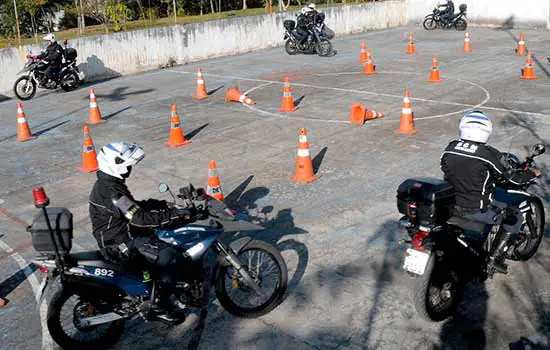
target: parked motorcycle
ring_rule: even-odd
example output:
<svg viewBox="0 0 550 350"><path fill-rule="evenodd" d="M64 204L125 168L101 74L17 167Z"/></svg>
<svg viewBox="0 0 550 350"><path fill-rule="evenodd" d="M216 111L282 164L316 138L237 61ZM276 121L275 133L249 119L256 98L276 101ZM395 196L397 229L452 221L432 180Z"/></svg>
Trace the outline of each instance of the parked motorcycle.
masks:
<svg viewBox="0 0 550 350"><path fill-rule="evenodd" d="M310 54L317 53L319 56L324 57L328 56L333 52L333 48L331 42L326 36L331 34L325 31L324 35L320 29L323 25L316 24L312 24L308 29L307 39L304 43L300 44L300 37L296 30L296 22L292 20L285 20L283 23L285 30L285 32L283 40L286 40L285 47L286 52L290 55L294 55L298 53Z"/></svg>
<svg viewBox="0 0 550 350"><path fill-rule="evenodd" d="M157 320L151 312L158 285L155 274L105 261L99 251L71 253L72 239L72 213L66 208L45 208L50 203L43 189L34 189L35 207L43 209L27 230L32 234L33 248L40 254L34 262L42 272L47 273L45 288L41 292L41 298L47 287L52 289L51 297L48 302L47 325L53 340L65 349L103 349L115 343L124 330L125 320L140 318L148 320ZM240 232L263 230L262 226L236 219L233 212L222 202L205 195L203 189L195 189L190 185L179 190L178 199L200 211L208 213L208 218L184 226L159 229L155 232L158 238L169 243L184 255L188 263L181 267L194 276L176 282L174 297L186 307L201 307L209 296L203 292L209 280L205 265L206 253L211 247L217 256L213 272L216 296L222 307L236 317L253 318L267 314L281 303L287 287L287 267L279 251L270 244L244 236L233 241L227 247L218 239L226 232ZM160 184L158 191L170 193L175 202L180 203L166 184Z"/></svg>
<svg viewBox="0 0 550 350"><path fill-rule="evenodd" d="M453 27L457 30L463 31L467 29L466 15L467 5L462 3L459 7L459 13L453 15L451 19L447 21L442 20L440 16L441 12L437 7L434 8L431 14L426 15L423 23L423 27L427 30L433 30L439 28L448 29Z"/></svg>
<svg viewBox="0 0 550 350"><path fill-rule="evenodd" d="M488 268L488 253L500 229L499 225L488 225L452 215L454 203L454 190L448 182L433 178L410 178L399 185L397 199L399 212L405 215L399 221L407 230L410 240L401 241L410 245L406 252L403 268L407 273L415 278L413 296L415 307L420 316L429 321L442 321L452 315L462 295L464 286L470 281L475 280L483 282L492 277L495 271ZM526 185L515 185L502 178L497 181L496 201L518 208L523 213L524 221L521 230L506 252L506 259L518 261L527 261L535 254L539 247L544 233L545 217L543 202L537 195L528 192L529 187L536 183L536 179ZM515 169L527 169L535 167L533 158L545 152L545 145L537 144L523 163L516 155L505 153L506 160ZM499 215L504 214L507 208L501 208Z"/></svg>
<svg viewBox="0 0 550 350"><path fill-rule="evenodd" d="M67 48L67 39L64 42L64 59L60 70L56 78L53 82L48 83L48 79L43 73L47 69L48 65L46 61L38 59L37 56L26 55L27 61L24 67L17 75L27 73L16 80L14 84L14 94L21 100L31 100L35 95L37 90L37 86L41 88L52 89L56 89L60 86L65 91L71 91L76 89L85 76L84 73L80 72L76 64L77 54L77 50L73 48Z"/></svg>

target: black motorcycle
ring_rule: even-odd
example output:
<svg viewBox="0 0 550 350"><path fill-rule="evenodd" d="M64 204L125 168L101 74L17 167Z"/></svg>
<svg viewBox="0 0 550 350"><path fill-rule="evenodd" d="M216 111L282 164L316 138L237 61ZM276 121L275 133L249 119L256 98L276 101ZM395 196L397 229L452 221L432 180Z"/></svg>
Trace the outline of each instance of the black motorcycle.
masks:
<svg viewBox="0 0 550 350"><path fill-rule="evenodd" d="M453 17L449 20L443 20L441 17L441 11L437 7L433 9L432 13L425 16L423 23L423 27L427 30L433 30L438 28L449 29L454 27L457 30L463 31L467 29L466 14L467 5L462 3L459 7L459 13L453 15Z"/></svg>
<svg viewBox="0 0 550 350"><path fill-rule="evenodd" d="M311 23L308 28L307 39L301 44L302 38L296 30L296 22L292 20L285 20L283 23L285 30L285 34L283 40L286 40L285 47L286 52L290 55L296 55L297 53L312 54L317 53L319 56L324 57L328 56L334 51L331 43L327 36L334 35L333 31L321 31L323 23L319 24L318 22Z"/></svg>
<svg viewBox="0 0 550 350"><path fill-rule="evenodd" d="M59 72L53 81L48 82L48 77L45 76L44 72L48 67L49 64L46 61L38 59L37 56L26 55L27 61L24 67L18 74L27 73L19 78L14 82L14 94L21 100L30 100L35 96L37 87L48 89L56 89L60 86L65 91L71 91L76 89L84 78L84 73L80 72L76 64L77 54L77 50L73 48L66 48L67 42L65 39L64 46L63 62Z"/></svg>
<svg viewBox="0 0 550 350"><path fill-rule="evenodd" d="M409 238L401 243L411 244L406 251L403 267L415 280L412 292L416 310L424 320L440 322L451 316L454 312L463 292L464 287L470 280L483 282L494 275L495 269L488 266L488 254L500 229L500 225L488 225L458 216L452 216L454 204L454 190L448 182L433 178L410 178L400 184L397 194L398 211L405 215L399 221L407 230ZM542 200L534 194L527 192L529 187L536 182L536 179L525 185L515 185L502 178L497 181L495 203L505 203L497 215L506 215L505 211L511 206L518 208L523 213L524 221L521 230L506 252L506 259L518 261L527 261L537 252L543 238L545 222L545 213ZM505 153L504 157L513 168L526 170L535 167L533 158L545 152L544 144L538 144L533 147L531 155L522 163L515 155Z"/></svg>

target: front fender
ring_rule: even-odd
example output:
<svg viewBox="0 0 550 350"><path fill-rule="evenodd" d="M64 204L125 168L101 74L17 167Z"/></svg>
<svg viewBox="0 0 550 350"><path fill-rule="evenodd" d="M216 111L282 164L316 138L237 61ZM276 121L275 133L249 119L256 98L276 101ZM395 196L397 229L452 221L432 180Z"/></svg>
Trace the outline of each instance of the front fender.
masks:
<svg viewBox="0 0 550 350"><path fill-rule="evenodd" d="M234 254L237 254L249 244L253 239L249 236L245 236L238 239L234 241L229 244L229 247ZM217 265L222 266L230 266L231 264L222 256L218 256L216 260L217 260Z"/></svg>

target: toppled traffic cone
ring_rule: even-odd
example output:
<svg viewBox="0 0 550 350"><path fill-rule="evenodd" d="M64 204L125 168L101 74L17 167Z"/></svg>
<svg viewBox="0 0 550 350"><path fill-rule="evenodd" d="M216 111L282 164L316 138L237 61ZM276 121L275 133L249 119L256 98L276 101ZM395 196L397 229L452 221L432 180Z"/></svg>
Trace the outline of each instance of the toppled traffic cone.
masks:
<svg viewBox="0 0 550 350"><path fill-rule="evenodd" d="M526 62L526 63L523 69L521 69L521 76L519 76L523 79L530 80L538 79L536 78L534 71L532 56L532 52L528 51Z"/></svg>
<svg viewBox="0 0 550 350"><path fill-rule="evenodd" d="M245 95L239 91L237 87L230 87L226 92L225 102L229 102L231 101L236 102L240 102L244 104L254 105L256 102L249 98Z"/></svg>
<svg viewBox="0 0 550 350"><path fill-rule="evenodd" d="M23 108L22 103L18 103L17 106L17 133L18 131L17 140L20 142L31 140L37 138L34 136L32 136L26 117L23 111Z"/></svg>
<svg viewBox="0 0 550 350"><path fill-rule="evenodd" d="M377 112L370 110L366 110L362 104L358 103L354 103L351 107L350 118L350 122L360 126L364 124L368 120L376 119L384 117L384 113Z"/></svg>
<svg viewBox="0 0 550 350"><path fill-rule="evenodd" d="M204 80L203 79L202 72L201 68L198 68L197 79L196 94L192 97L195 99L204 99L208 97Z"/></svg>
<svg viewBox="0 0 550 350"><path fill-rule="evenodd" d="M296 109L294 104L294 100L292 96L292 89L289 82L289 78L285 76L284 81L284 87L283 92L282 105L280 109L277 111L282 112L294 112Z"/></svg>
<svg viewBox="0 0 550 350"><path fill-rule="evenodd" d="M363 39L362 40L360 55L359 62L363 63L364 62L367 60L367 52L366 41L367 40Z"/></svg>
<svg viewBox="0 0 550 350"><path fill-rule="evenodd" d="M220 181L219 179L215 161L211 160L209 165L207 185L207 195L208 195L220 201L224 200L223 192Z"/></svg>
<svg viewBox="0 0 550 350"><path fill-rule="evenodd" d="M82 166L78 168L84 172L90 173L98 170L98 165L97 156L93 142L90 133L89 127L85 124L83 130L84 136L83 145L82 162Z"/></svg>
<svg viewBox="0 0 550 350"><path fill-rule="evenodd" d="M404 98L401 117L400 121L400 125L399 129L394 132L399 134L412 135L416 133L414 125L414 118L411 107L410 94L408 90L405 90Z"/></svg>
<svg viewBox="0 0 550 350"><path fill-rule="evenodd" d="M90 111L88 124L97 124L105 122L106 121L101 119L101 114L97 103L94 88L90 89Z"/></svg>
<svg viewBox="0 0 550 350"><path fill-rule="evenodd" d="M520 33L520 36L517 47L515 50L515 51L517 55L524 56L526 53L526 49L524 37L523 33Z"/></svg>
<svg viewBox="0 0 550 350"><path fill-rule="evenodd" d="M407 54L416 54L416 51L413 39L412 32L410 32L409 41L407 49Z"/></svg>
<svg viewBox="0 0 550 350"><path fill-rule="evenodd" d="M307 132L305 128L301 128L300 131L295 172L295 175L290 179L294 182L301 183L309 183L314 181L320 177L320 176L314 174L312 161L309 149L309 144L307 140Z"/></svg>
<svg viewBox="0 0 550 350"><path fill-rule="evenodd" d="M375 69L376 68L374 64L370 53L372 49L368 48L367 51L367 57L364 68L363 74L368 75L376 74Z"/></svg>
<svg viewBox="0 0 550 350"><path fill-rule="evenodd" d="M439 63L437 60L437 56L438 55L434 54L432 60L432 66L430 75L429 80L429 82L441 82L440 78Z"/></svg>
<svg viewBox="0 0 550 350"><path fill-rule="evenodd" d="M171 108L171 124L169 141L164 144L171 147L177 147L192 143L191 141L185 139L182 129L180 126L180 120L177 114L176 104L173 104Z"/></svg>
<svg viewBox="0 0 550 350"><path fill-rule="evenodd" d="M467 31L465 34L464 44L463 47L463 51L466 52L471 52L473 51L471 47L470 39L470 35Z"/></svg>

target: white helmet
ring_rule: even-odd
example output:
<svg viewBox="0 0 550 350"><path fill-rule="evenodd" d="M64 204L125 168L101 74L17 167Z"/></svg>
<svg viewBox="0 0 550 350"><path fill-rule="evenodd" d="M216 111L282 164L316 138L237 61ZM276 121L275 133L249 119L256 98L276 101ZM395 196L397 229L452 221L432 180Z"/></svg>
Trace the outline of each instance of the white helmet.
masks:
<svg viewBox="0 0 550 350"><path fill-rule="evenodd" d="M129 177L130 167L140 162L144 158L145 154L141 146L135 143L119 142L113 142L101 148L97 156L99 170L107 174L121 179Z"/></svg>
<svg viewBox="0 0 550 350"><path fill-rule="evenodd" d="M43 37L44 42L45 41L55 41L56 39L54 34L50 33Z"/></svg>
<svg viewBox="0 0 550 350"><path fill-rule="evenodd" d="M460 139L470 141L481 143L486 143L489 138L491 134L493 129L493 125L491 119L483 113L479 111L473 111L462 118L459 125L459 133Z"/></svg>
<svg viewBox="0 0 550 350"><path fill-rule="evenodd" d="M310 3L307 7L311 9L311 10L315 10L316 8L316 7L315 3Z"/></svg>
<svg viewBox="0 0 550 350"><path fill-rule="evenodd" d="M312 9L310 7L306 6L307 7L303 7L301 10L301 13L304 14L305 14L312 11Z"/></svg>

